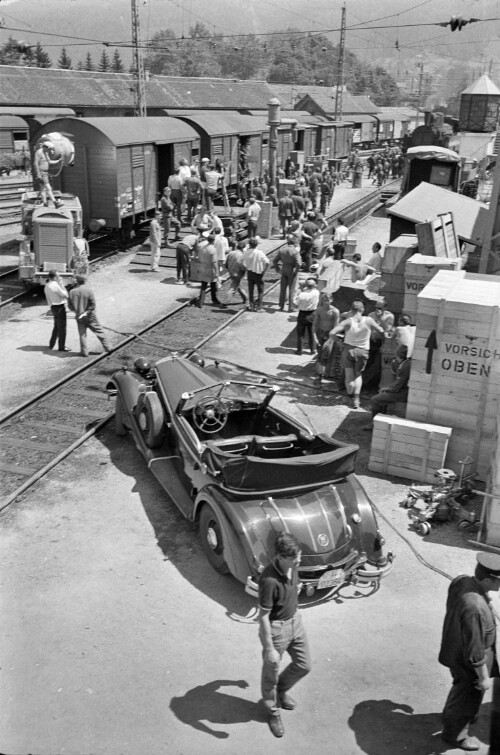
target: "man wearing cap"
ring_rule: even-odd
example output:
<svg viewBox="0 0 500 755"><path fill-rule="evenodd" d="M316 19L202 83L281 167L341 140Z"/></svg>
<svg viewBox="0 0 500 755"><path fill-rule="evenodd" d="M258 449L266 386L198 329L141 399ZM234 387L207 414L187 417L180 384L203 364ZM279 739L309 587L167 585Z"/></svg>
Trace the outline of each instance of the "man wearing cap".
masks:
<svg viewBox="0 0 500 755"><path fill-rule="evenodd" d="M258 203L255 195L252 194L249 199L244 205L247 210L247 225L248 239L256 237L257 233L258 221L261 211L261 207Z"/></svg>
<svg viewBox="0 0 500 755"><path fill-rule="evenodd" d="M253 311L262 312L262 305L264 288L263 277L270 264L267 256L264 251L258 248L259 241L259 237L254 237L249 240L248 246L244 253L242 261L243 266L247 269L247 277L249 297L249 301L248 310ZM257 290L257 298L255 302L254 295L255 287Z"/></svg>
<svg viewBox="0 0 500 755"><path fill-rule="evenodd" d="M71 350L65 346L67 324L66 307L65 305L68 300L68 293L58 272L52 269L48 274L48 280L45 286L44 291L47 302L49 304L54 320L53 328L49 343L49 348L53 349L58 340L58 350L65 352Z"/></svg>
<svg viewBox="0 0 500 755"><path fill-rule="evenodd" d="M68 305L71 310L75 312L76 321L78 329L80 341L81 356L85 357L88 356L87 338L87 329L90 329L97 336L103 347L105 352L111 352L111 347L103 328L99 322L95 313L96 307L96 302L94 293L87 284L87 279L85 275L76 275L77 286L70 291Z"/></svg>
<svg viewBox="0 0 500 755"><path fill-rule="evenodd" d="M316 285L316 281L312 278L308 278L304 286L300 291L295 298L295 304L298 310L297 329L297 355L302 355L302 340L307 333L309 346L312 355L315 351L314 346L313 323L314 315L319 303L319 292Z"/></svg>
<svg viewBox="0 0 500 755"><path fill-rule="evenodd" d="M186 192L187 222L190 226L192 218L200 202L203 189L202 182L198 176L195 167L190 167L190 176L184 181L184 188Z"/></svg>
<svg viewBox="0 0 500 755"><path fill-rule="evenodd" d="M484 694L492 685L491 677L499 677L498 659L495 654L496 628L489 592L498 592L500 588L500 553L479 552L477 556L477 563L474 576L460 575L453 580L449 588L439 658L439 662L450 669L453 680L452 688L445 703L442 717L443 725L441 736L446 743L466 751L476 751L481 747L478 738L469 735L469 727L479 713Z"/></svg>
<svg viewBox="0 0 500 755"><path fill-rule="evenodd" d="M171 199L171 191L169 187L165 187L163 193L160 203L163 231L163 242L162 246L168 246L168 239L172 225L174 225L175 231L175 240L179 239L180 225L178 220L173 216L174 212L174 205Z"/></svg>

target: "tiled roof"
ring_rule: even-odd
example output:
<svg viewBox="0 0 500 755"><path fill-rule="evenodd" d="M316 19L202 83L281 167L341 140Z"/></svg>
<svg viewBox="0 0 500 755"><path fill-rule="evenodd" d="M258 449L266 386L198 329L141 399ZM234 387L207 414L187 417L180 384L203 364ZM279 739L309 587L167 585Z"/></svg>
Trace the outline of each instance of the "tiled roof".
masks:
<svg viewBox="0 0 500 755"><path fill-rule="evenodd" d="M42 69L13 66L0 66L0 104L6 105L47 106L64 105L68 107L119 107L132 108L134 103L134 80L131 74L121 74L52 69ZM146 83L146 103L148 107L165 108L241 109L267 109L267 104L273 95L266 82L250 80L241 81L228 79L151 76Z"/></svg>

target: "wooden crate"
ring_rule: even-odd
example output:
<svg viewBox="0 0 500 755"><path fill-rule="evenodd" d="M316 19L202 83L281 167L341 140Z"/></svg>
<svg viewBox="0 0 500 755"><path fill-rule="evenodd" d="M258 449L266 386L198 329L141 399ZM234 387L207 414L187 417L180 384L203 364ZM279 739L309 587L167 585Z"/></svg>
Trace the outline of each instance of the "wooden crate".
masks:
<svg viewBox="0 0 500 755"><path fill-rule="evenodd" d="M437 216L431 220L424 223L416 223L416 229L419 248L422 254L435 256L441 258L459 258L460 254L459 244L455 229L453 217L453 213L449 212Z"/></svg>
<svg viewBox="0 0 500 755"><path fill-rule="evenodd" d="M421 254L414 255L407 260L405 264L404 289L404 295L403 310L405 314L409 314L414 320L416 316L418 308L418 295L440 269L461 270L461 258L450 259Z"/></svg>
<svg viewBox="0 0 500 755"><path fill-rule="evenodd" d="M396 318L402 313L404 304L405 266L406 261L418 251L417 242L417 236L408 234L398 237L385 247L384 255L382 265L380 283L380 295L384 297L388 309L395 314Z"/></svg>
<svg viewBox="0 0 500 755"><path fill-rule="evenodd" d="M392 416L379 414L374 418L372 438L368 468L372 471L383 473L427 483L435 482L435 472L444 467L448 444L451 434L451 428L413 421Z"/></svg>
<svg viewBox="0 0 500 755"><path fill-rule="evenodd" d="M403 276L405 271L405 261L418 252L417 236L412 234L403 234L392 241L385 247L381 270L382 274L387 273L398 273Z"/></svg>
<svg viewBox="0 0 500 755"><path fill-rule="evenodd" d="M261 212L258 219L257 230L258 235L263 238L270 238L272 234L273 220L273 207L272 202L264 201L257 201L261 208Z"/></svg>
<svg viewBox="0 0 500 755"><path fill-rule="evenodd" d="M488 275L479 275L456 271L441 270L435 275L418 296L418 311L416 319L416 336L409 387L407 418L415 420L450 426L454 429L449 446L446 466L459 471L461 461L467 456L473 457L473 468L482 481L487 478L496 429L495 425L500 399L500 278Z"/></svg>

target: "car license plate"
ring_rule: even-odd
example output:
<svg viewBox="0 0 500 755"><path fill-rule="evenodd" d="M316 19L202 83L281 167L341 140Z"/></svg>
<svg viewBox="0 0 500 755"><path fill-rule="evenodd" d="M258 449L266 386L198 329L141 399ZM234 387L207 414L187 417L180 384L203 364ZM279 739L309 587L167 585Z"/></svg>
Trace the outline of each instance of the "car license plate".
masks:
<svg viewBox="0 0 500 755"><path fill-rule="evenodd" d="M336 569L325 572L318 580L317 589L324 589L332 587L337 586L343 583L345 579L345 575L344 570L340 569Z"/></svg>

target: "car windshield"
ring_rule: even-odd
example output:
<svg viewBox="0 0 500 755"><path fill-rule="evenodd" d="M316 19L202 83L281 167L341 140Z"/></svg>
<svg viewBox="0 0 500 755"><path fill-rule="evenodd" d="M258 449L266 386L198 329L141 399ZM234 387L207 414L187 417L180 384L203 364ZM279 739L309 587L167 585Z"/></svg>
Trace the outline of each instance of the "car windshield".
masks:
<svg viewBox="0 0 500 755"><path fill-rule="evenodd" d="M208 397L216 397L223 400L248 404L260 405L273 391L269 386L263 386L241 382L228 382L217 384L189 393L187 398L182 405L182 412L191 410L202 400Z"/></svg>

